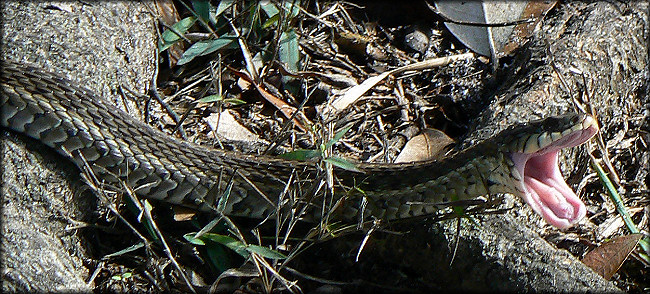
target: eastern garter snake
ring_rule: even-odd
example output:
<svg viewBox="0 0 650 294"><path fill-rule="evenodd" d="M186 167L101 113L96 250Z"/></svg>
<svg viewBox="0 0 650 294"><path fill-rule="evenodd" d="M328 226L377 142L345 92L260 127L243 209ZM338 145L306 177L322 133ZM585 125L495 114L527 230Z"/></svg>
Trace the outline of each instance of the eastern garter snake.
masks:
<svg viewBox="0 0 650 294"><path fill-rule="evenodd" d="M294 174L313 179L318 170L317 164L237 153L214 149L175 139L135 119L95 94L55 74L48 73L33 67L5 61L1 74L0 125L39 140L70 159L79 167L83 166L82 158L89 163L96 175L107 183L116 183L118 178L123 180L141 196L211 212L218 207L227 215L261 218L271 215L280 207L290 209L302 205L309 207L305 218L320 217L323 199L288 198L291 201L278 201L278 197ZM571 113L514 126L445 160L394 164L358 163L359 172L334 169L340 184L344 186L362 185L365 195L351 196L338 189L334 201L337 214L346 219L356 219L361 212L361 199L365 197L367 204L363 206L363 215L389 220L433 213L441 204L470 199L493 193L510 193L520 196L549 223L560 228L569 227L585 216L585 206L563 179L557 164L559 150L581 144L598 132L597 122L588 115ZM232 188L227 199L221 197L230 184Z"/></svg>

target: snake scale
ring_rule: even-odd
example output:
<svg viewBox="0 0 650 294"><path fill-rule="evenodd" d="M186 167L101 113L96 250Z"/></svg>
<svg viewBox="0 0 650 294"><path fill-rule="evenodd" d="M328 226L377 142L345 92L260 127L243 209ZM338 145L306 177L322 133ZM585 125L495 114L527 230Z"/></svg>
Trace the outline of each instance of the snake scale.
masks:
<svg viewBox="0 0 650 294"><path fill-rule="evenodd" d="M204 211L216 211L228 215L261 218L267 217L284 209L307 208L301 217L307 219L320 217L323 213L323 199L306 199L300 196L279 199L288 182L306 185L309 181L298 181L294 179L313 179L319 171L317 163L245 154L209 148L174 138L143 123L111 105L101 97L56 74L46 72L33 66L5 61L1 73L0 123L3 127L39 140L73 161L81 169L86 161L99 179L108 184L115 184L122 179L141 196ZM335 168L334 172L338 180L335 196L330 203L342 219L355 220L362 216L390 220L434 213L439 207L489 194L510 193L521 197L550 224L565 229L585 216L585 206L563 179L557 163L559 150L584 143L599 130L596 122L590 115L570 113L511 127L445 160L391 164L357 163L358 172ZM346 193L342 187L361 187L362 193Z"/></svg>

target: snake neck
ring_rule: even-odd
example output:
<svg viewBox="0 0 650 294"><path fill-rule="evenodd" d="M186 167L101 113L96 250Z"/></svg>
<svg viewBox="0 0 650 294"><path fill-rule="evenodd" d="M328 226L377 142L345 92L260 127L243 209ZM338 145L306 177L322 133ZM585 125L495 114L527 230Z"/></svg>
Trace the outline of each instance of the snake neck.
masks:
<svg viewBox="0 0 650 294"><path fill-rule="evenodd" d="M494 142L488 140L464 151L451 159L436 161L386 165L382 164L360 164L360 170L365 171L363 175L342 171L336 172L344 184L354 188L349 191L358 191L349 195L347 201L349 205L343 207L343 215L352 215L363 221L370 216L377 219L391 220L432 214L442 208L454 205L463 205L467 201L478 197L502 193L521 194L515 183L522 178L508 153L499 149ZM482 156L475 156L477 150L482 150ZM404 175L396 178L397 172Z"/></svg>

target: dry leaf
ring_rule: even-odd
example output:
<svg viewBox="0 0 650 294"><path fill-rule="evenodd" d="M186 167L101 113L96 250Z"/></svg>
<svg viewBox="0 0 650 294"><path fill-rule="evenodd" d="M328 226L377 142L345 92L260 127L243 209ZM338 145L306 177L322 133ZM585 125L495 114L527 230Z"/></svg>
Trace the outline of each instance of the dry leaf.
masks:
<svg viewBox="0 0 650 294"><path fill-rule="evenodd" d="M228 69L232 71L236 76L250 83L255 87L262 97L276 107L287 119L291 118L293 114L296 110L296 108L288 104L281 99L275 96L265 89L256 83L253 78L249 76L247 72L239 71L229 66L228 65ZM294 124L303 131L307 132L310 130L304 125L311 125L311 123L304 114L305 113L299 112L293 120Z"/></svg>
<svg viewBox="0 0 650 294"><path fill-rule="evenodd" d="M174 214L173 217L175 221L188 221L192 219L197 213L197 211L189 208L178 206L173 206L173 210Z"/></svg>
<svg viewBox="0 0 650 294"><path fill-rule="evenodd" d="M508 54L525 42L526 38L530 35L543 16L554 6L556 1L436 1L435 6L441 15L451 20L462 23L485 24L505 24L534 18L534 22L503 26L479 26L445 22L445 26L465 45L476 53L494 58L503 53Z"/></svg>
<svg viewBox="0 0 650 294"><path fill-rule="evenodd" d="M619 237L603 244L585 255L582 262L604 278L608 280L613 276L634 249L643 235L639 233Z"/></svg>
<svg viewBox="0 0 650 294"><path fill-rule="evenodd" d="M265 142L263 140L243 126L233 117L233 116L228 109L220 114L214 113L207 117L205 120L213 131L223 138L234 141L259 142Z"/></svg>
<svg viewBox="0 0 650 294"><path fill-rule="evenodd" d="M508 39L508 43L504 45L502 50L504 54L509 55L516 49L525 44L527 40L533 33L538 24L540 23L543 18L557 2L556 0L550 1L532 1L528 3L521 16L522 19L531 18L535 18L535 22L519 24L514 29L514 30Z"/></svg>
<svg viewBox="0 0 650 294"><path fill-rule="evenodd" d="M403 162L422 161L432 159L441 159L444 155L447 146L454 143L454 140L441 131L436 129L424 129L421 134L418 135L409 140L398 156L395 161L396 163Z"/></svg>

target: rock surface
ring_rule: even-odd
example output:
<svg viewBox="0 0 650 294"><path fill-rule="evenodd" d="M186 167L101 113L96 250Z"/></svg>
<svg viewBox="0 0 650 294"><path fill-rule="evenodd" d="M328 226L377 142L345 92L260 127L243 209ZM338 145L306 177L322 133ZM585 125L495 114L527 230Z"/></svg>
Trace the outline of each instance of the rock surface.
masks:
<svg viewBox="0 0 650 294"><path fill-rule="evenodd" d="M42 144L2 129L0 133L0 151L2 155L2 270L2 292L92 292L93 283L90 279L97 257L88 252L79 233L84 222L91 220L97 205L93 193L83 193L84 189L79 177L79 171L69 162ZM58 72L106 97L119 97L117 90L119 85L142 94L152 74L155 49L155 33L153 19L141 3L103 1L86 3L80 2L2 1L2 58L22 62L30 62L50 71Z"/></svg>
<svg viewBox="0 0 650 294"><path fill-rule="evenodd" d="M352 264L345 274L350 276L356 271L386 282L405 273L407 277L397 282L412 286L412 290L448 289L566 291L617 291L613 284L601 278L564 250L559 250L541 238L537 232L542 223L538 218L515 209L503 215L482 215L478 226L464 221L454 262L449 266L454 249L456 229L455 222L409 225L407 234L398 236L387 234L372 240L361 256L361 263L355 264L353 255L348 257ZM92 212L97 206L90 193L83 193L77 170L52 151L32 140L1 130L3 223L2 228L2 290L7 291L89 291L94 288L90 276L99 257L86 250L76 230L67 230L74 222L92 219ZM641 99L648 75L647 36L647 3L634 2L623 8L607 2L584 3L564 3L545 21L530 47L530 58L514 78L511 87L502 90L479 123L493 122L502 128L516 118L529 117L530 113L512 112L517 102L536 105L526 111L535 111L536 107L551 107L557 112L568 109L568 102L552 100L567 97L558 89L559 81L544 56L545 40L550 42L554 58L563 66L578 66L594 80L597 107L603 109L602 118L615 119L620 108L635 114L639 109L628 105L626 99ZM142 2L101 2L95 3L68 2L54 3L32 2L3 2L2 58L35 63L48 70L59 72L107 97L116 97L118 83L140 93L144 92L152 70L152 58L156 52L154 23ZM336 252L342 244L327 242L318 246ZM301 258L320 258L325 262L333 257L316 253Z"/></svg>

